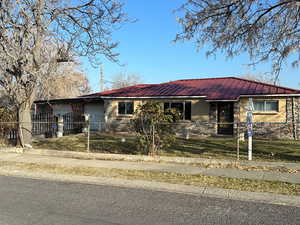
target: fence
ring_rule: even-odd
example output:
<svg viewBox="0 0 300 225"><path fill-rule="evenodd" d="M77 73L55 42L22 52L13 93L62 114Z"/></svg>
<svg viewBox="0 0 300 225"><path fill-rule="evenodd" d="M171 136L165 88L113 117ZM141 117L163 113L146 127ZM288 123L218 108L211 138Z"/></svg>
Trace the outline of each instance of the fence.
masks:
<svg viewBox="0 0 300 225"><path fill-rule="evenodd" d="M51 113L39 113L41 114L36 114L32 115L32 135L35 136L39 135L43 135L47 137L54 137L56 133L58 130L58 121L60 116L56 116ZM70 113L68 113L61 116L63 123L63 132L66 134L78 133L82 130L84 121L82 114Z"/></svg>
<svg viewBox="0 0 300 225"><path fill-rule="evenodd" d="M33 137L39 136L47 138L55 137L58 130L59 120L60 116L55 116L51 113L42 113L38 114L31 114L31 133ZM6 122L0 121L0 146L9 145L17 145L18 137L19 123L14 121ZM71 134L81 133L85 123L82 114L70 113L61 116L63 123L63 131L64 135Z"/></svg>
<svg viewBox="0 0 300 225"><path fill-rule="evenodd" d="M18 124L13 122L0 122L0 146L11 145L15 145L17 144L18 134Z"/></svg>
<svg viewBox="0 0 300 225"><path fill-rule="evenodd" d="M69 113L62 116L63 122L63 132L65 135L70 134L72 134L81 133L84 127L85 123L85 122L84 118L82 114Z"/></svg>
<svg viewBox="0 0 300 225"><path fill-rule="evenodd" d="M32 126L32 133L34 137L33 146L37 148L77 151L87 151L105 153L136 154L145 154L145 150L141 149L137 140L137 135L128 122L120 121L113 121L108 123L98 122L91 122L88 124L84 122L82 117L75 118L70 114L63 117L63 135L66 137L56 138L59 130L59 121L57 117L45 116L44 117L38 116L33 119ZM201 157L240 159L247 159L248 144L247 139L247 123L195 123L181 122L172 124L173 131L176 133L177 138L175 144L163 148L159 154L170 156ZM300 160L300 141L294 140L298 138L295 132L299 134L300 124L278 123L255 123L253 126L253 155L254 159L258 158L267 159L278 159L291 161L296 160ZM17 142L17 137L18 123L0 123L0 146L9 145L15 145ZM283 140L276 139L276 135L282 135ZM227 135L226 132L230 131L234 135ZM223 130L224 134L217 134ZM92 130L91 127L99 129Z"/></svg>
<svg viewBox="0 0 300 225"><path fill-rule="evenodd" d="M55 131L56 132L57 117L56 117L51 113L41 113L39 114L34 114L31 116L32 124L32 135L35 136L40 135L44 135L47 137L52 137L52 135Z"/></svg>

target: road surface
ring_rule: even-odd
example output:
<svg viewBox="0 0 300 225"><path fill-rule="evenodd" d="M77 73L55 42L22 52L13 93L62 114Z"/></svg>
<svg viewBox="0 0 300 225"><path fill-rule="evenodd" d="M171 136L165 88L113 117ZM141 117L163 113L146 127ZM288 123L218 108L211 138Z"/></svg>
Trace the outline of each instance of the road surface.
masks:
<svg viewBox="0 0 300 225"><path fill-rule="evenodd" d="M221 225L254 224L286 225L291 224L296 225L300 225L300 208L229 200L197 196L173 193L118 187L59 182L0 176L0 224L11 225L20 224L41 225L60 224L58 225L73 224L83 225L88 224L113 225L167 225L171 224L182 225L199 225L203 224L208 225L212 224Z"/></svg>

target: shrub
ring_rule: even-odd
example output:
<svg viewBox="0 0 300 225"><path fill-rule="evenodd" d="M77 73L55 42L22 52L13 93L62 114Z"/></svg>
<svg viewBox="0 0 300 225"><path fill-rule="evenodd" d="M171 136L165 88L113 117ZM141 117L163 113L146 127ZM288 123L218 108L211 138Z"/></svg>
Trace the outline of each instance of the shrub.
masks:
<svg viewBox="0 0 300 225"><path fill-rule="evenodd" d="M179 119L180 115L177 110L173 109L168 109L165 112L161 103L149 101L139 106L138 107L134 115L132 122L133 127L137 135L137 147L144 152L150 155L156 155L160 149L167 147L172 144L175 140L175 133L173 129L173 123Z"/></svg>

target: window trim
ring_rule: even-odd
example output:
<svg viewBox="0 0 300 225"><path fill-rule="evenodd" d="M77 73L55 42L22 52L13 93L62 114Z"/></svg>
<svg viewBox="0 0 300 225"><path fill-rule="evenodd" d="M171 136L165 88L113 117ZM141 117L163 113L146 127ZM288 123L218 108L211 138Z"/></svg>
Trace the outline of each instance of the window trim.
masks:
<svg viewBox="0 0 300 225"><path fill-rule="evenodd" d="M132 116L134 113L134 101L118 101L118 105L117 114L119 116ZM121 103L125 103L125 113L123 114L122 115L119 111L119 104ZM133 111L131 114L127 113L127 103L132 103Z"/></svg>
<svg viewBox="0 0 300 225"><path fill-rule="evenodd" d="M279 100L265 100L261 99L263 100L254 100L254 105L255 107L255 102L262 102L264 103L263 110L256 110L254 107L254 112L259 113L278 113L279 111ZM267 102L276 102L277 104L277 110L266 110L267 108Z"/></svg>
<svg viewBox="0 0 300 225"><path fill-rule="evenodd" d="M192 120L192 101L172 101L168 102L163 102L163 104L168 104L168 108L172 108L171 105L173 103L182 103L183 105L183 110L182 114L183 118L180 120L185 121L190 121ZM186 119L186 103L190 103L191 105L191 110L190 108L191 113L190 117L191 119ZM164 109L165 111L165 108Z"/></svg>

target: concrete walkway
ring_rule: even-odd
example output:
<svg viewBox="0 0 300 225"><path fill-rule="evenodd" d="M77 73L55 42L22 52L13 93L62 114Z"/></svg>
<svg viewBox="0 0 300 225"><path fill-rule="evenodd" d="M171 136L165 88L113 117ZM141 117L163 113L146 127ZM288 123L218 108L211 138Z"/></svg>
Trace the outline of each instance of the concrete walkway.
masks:
<svg viewBox="0 0 300 225"><path fill-rule="evenodd" d="M189 174L195 174L211 176L217 176L235 178L240 178L260 180L276 181L280 181L294 183L300 183L300 173L285 173L266 171L249 171L236 169L224 168L207 168L189 165L170 163L141 162L118 161L98 160L90 160L67 158L51 156L44 156L35 154L25 153L3 153L3 151L0 155L0 161L7 161L16 162L31 163L52 164L65 166L70 167L83 167L106 168L110 168L132 170L157 171L172 172L176 173Z"/></svg>

